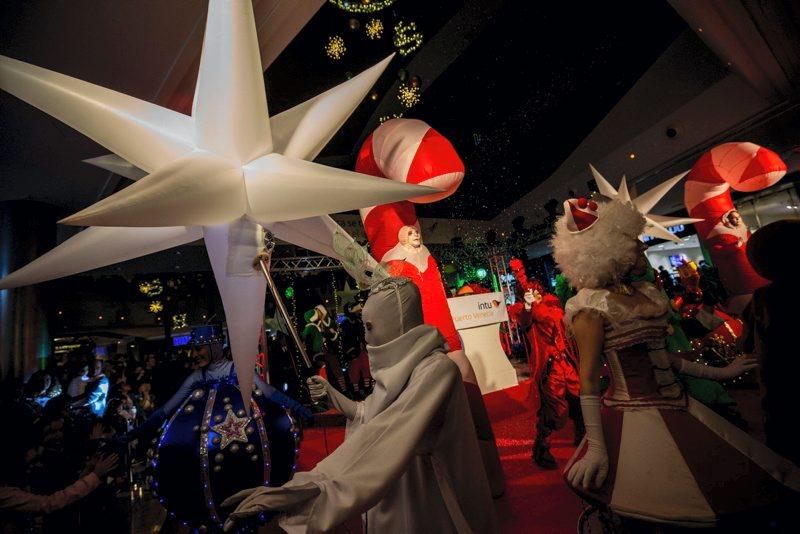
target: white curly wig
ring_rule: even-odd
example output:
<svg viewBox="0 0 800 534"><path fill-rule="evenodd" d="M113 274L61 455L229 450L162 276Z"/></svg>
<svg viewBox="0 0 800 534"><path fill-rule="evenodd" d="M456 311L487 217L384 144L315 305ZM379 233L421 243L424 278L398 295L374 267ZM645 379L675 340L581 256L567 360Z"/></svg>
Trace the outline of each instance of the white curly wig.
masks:
<svg viewBox="0 0 800 534"><path fill-rule="evenodd" d="M599 289L623 278L635 263L640 252L638 237L645 229L645 217L629 202L624 203L616 200L600 203L597 208L597 220L587 229L580 231L569 230L566 214L558 219L555 225L555 232L551 242L555 261L572 286L579 290L584 288Z"/></svg>

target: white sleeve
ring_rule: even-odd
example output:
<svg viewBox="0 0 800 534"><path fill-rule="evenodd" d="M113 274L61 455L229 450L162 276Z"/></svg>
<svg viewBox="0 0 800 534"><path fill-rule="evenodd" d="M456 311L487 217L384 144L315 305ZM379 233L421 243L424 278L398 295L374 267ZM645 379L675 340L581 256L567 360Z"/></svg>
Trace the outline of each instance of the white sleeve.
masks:
<svg viewBox="0 0 800 534"><path fill-rule="evenodd" d="M609 310L607 298L609 292L606 290L584 289L580 290L577 294L568 300L565 305L564 318L565 325L568 331L571 331L571 324L574 317L578 312L586 310L592 310L598 312L606 319L609 314Z"/></svg>

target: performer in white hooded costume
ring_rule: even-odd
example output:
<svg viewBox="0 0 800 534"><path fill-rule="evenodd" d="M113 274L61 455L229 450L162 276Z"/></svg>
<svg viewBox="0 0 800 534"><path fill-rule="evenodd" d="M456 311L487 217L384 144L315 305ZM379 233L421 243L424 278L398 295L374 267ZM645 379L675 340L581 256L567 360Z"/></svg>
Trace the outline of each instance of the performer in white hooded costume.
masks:
<svg viewBox="0 0 800 534"><path fill-rule="evenodd" d="M362 403L348 399L319 377L309 379L313 397L326 398L348 418L346 438L341 446L309 472L298 472L292 481L279 488L260 487L242 492L230 498L225 504L241 502L229 518L226 529L232 528L236 522L266 511L284 511L279 523L287 532L325 532L360 513L366 532L492 533L497 531L492 500L459 370L446 354L443 339L435 327L424 324L419 289L407 278L388 278L373 286L362 313L371 371L375 382L374 392Z"/></svg>

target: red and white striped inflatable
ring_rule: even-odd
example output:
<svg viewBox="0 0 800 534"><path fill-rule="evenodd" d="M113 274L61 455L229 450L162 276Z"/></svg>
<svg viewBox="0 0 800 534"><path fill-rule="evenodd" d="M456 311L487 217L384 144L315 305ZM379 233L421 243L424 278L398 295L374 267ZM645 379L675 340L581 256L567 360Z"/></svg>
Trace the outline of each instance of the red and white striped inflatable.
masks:
<svg viewBox="0 0 800 534"><path fill-rule="evenodd" d="M444 191L429 196L413 199L417 203L429 203L445 198L455 192L461 183L465 173L464 165L451 143L427 124L421 121L412 119L393 119L385 122L372 133L361 148L356 165L357 172L398 181L435 187ZM389 261L390 273L411 277L420 288L425 322L436 326L446 339L451 351L461 350L462 346L451 317L437 262L424 250L424 263L411 264L403 261L396 265ZM419 224L412 201L403 201L394 203L362 209L361 214L373 256L380 262L397 259L393 251L397 250L400 230L404 227L413 227L419 230Z"/></svg>
<svg viewBox="0 0 800 534"><path fill-rule="evenodd" d="M437 262L422 243L419 233L420 227L413 204L409 200L360 210L373 257L387 265L391 274L409 277L419 286L425 323L436 326L447 342L449 349L448 356L459 368L464 384L486 473L494 497L504 493L504 478L492 430L474 370L463 349L461 341L453 322ZM450 142L424 122L410 119L392 119L379 126L365 142L360 151L356 165L357 172L409 183L427 185L442 189L441 193L414 199L417 203L435 202L454 193L461 183L465 172L463 163Z"/></svg>
<svg viewBox="0 0 800 534"><path fill-rule="evenodd" d="M743 192L759 191L775 184L786 174L787 167L780 157L772 151L749 142L724 143L705 153L692 168L685 181L685 204L690 216L704 220L694 224L699 236L707 246L725 287L732 296L747 295L768 282L754 271L746 256L746 245L750 232L736 210L731 198L730 189Z"/></svg>

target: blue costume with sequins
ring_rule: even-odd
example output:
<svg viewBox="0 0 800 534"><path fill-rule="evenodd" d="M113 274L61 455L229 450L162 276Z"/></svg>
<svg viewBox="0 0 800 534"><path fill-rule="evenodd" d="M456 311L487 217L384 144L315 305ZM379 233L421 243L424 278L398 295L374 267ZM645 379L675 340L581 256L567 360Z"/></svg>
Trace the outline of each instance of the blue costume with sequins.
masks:
<svg viewBox="0 0 800 534"><path fill-rule="evenodd" d="M246 413L232 362L227 359L210 363L206 368L193 372L168 402L153 414L142 427L147 429L169 417L159 439L153 462L156 478L156 492L171 516L190 524L220 525L225 518L218 505L224 499L242 489L258 485L280 486L293 477L300 437L296 418L310 418L311 414L307 408L255 377L255 388L250 404L250 415Z"/></svg>

